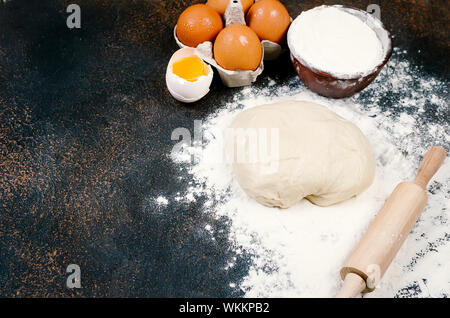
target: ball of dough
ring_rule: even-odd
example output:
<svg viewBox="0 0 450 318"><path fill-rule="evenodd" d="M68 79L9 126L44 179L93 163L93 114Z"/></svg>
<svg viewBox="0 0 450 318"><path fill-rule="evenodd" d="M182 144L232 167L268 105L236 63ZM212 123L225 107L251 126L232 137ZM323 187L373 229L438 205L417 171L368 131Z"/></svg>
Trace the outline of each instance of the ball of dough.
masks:
<svg viewBox="0 0 450 318"><path fill-rule="evenodd" d="M233 159L233 169L238 182L247 194L262 204L273 207L287 208L304 198L319 206L328 206L348 199L364 191L373 181L375 169L375 161L370 144L358 127L323 106L311 102L301 101L284 101L278 103L254 107L239 113L234 119L230 127L232 132L227 138L227 146L231 141L234 148ZM258 138L251 138L250 131L257 132ZM267 155L260 155L264 148ZM264 133L267 138L260 138ZM257 139L257 147L253 146ZM241 156L238 161L239 151Z"/></svg>

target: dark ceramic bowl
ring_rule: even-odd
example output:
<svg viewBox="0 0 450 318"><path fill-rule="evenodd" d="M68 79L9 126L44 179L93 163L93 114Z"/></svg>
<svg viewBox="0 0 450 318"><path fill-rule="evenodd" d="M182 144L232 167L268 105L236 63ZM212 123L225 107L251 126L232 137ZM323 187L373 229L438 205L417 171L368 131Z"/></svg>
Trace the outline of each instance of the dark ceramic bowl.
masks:
<svg viewBox="0 0 450 318"><path fill-rule="evenodd" d="M362 10L350 7L344 7L345 6L333 6L352 14L360 19L370 27L374 31L381 42L383 47L384 57L383 61L371 71L365 74L353 76L352 75L339 77L319 70L311 66L304 60L299 55L295 56L291 51L291 59L294 67L298 75L304 84L311 90L323 96L335 98L342 98L351 96L360 91L370 84L377 76L381 70L388 61L392 53L392 44L390 34L385 28L382 23L367 12ZM291 37L292 42L293 33L288 33L288 45Z"/></svg>

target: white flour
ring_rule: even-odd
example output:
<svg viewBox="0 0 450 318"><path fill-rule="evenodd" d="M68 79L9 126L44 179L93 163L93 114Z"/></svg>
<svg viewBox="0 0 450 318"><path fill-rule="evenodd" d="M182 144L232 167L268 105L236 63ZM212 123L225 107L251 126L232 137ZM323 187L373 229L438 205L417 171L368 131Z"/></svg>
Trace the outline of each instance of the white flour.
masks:
<svg viewBox="0 0 450 318"><path fill-rule="evenodd" d="M420 70L414 69L403 57L404 53L396 51L391 61L375 82L362 93L346 100L333 100L321 97L310 92L294 76L286 85L276 87L272 79L264 90L251 87L243 88L233 100L208 117L204 125L205 146L198 162L194 164L186 163L186 155L176 154L171 158L187 169L193 180L192 186L183 194L178 194L176 200L194 201L199 195L208 198L204 206L204 213L228 217L233 247L236 253L247 252L252 255L252 265L248 274L240 284L229 286L244 290L247 297L333 297L340 286L339 269L389 194L400 181L413 179L421 157L432 144L441 144L449 151L448 110L447 90L444 83L435 78L418 76ZM375 180L371 187L360 195L343 203L326 208L315 206L305 200L287 210L282 210L265 207L248 198L233 178L231 166L222 162L220 147L224 146L214 136L227 127L237 112L243 109L284 99L310 100L324 105L359 126L372 144L377 161L377 168ZM446 161L429 185L429 202L415 227L384 277L378 289L368 296L389 297L398 296L441 297L450 295L450 261L449 182L450 162ZM386 96L393 97L402 108L399 116L382 101ZM435 124L423 120L430 108L443 121Z"/></svg>
<svg viewBox="0 0 450 318"><path fill-rule="evenodd" d="M163 197L164 196L160 196L155 199L155 200L158 205L167 205L168 203L168 202L167 198Z"/></svg>
<svg viewBox="0 0 450 318"><path fill-rule="evenodd" d="M290 48L294 55L300 57L311 66L322 71L333 74L364 74L369 72L382 62L384 55L382 45L375 32L365 23L355 16L337 8L327 6L323 6L302 12L300 16L296 18L289 30L288 40Z"/></svg>

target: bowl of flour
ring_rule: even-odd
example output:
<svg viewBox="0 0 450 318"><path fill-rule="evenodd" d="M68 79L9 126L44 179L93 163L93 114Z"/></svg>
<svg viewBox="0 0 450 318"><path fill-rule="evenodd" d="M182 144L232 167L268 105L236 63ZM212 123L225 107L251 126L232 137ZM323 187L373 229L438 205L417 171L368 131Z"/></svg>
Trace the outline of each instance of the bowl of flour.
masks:
<svg viewBox="0 0 450 318"><path fill-rule="evenodd" d="M302 82L311 90L323 96L337 98L348 97L362 90L374 80L389 59L392 53L392 47L390 34L380 21L367 12L359 9L337 5L331 6L323 5L301 13L292 23L288 32L287 39L293 65Z"/></svg>

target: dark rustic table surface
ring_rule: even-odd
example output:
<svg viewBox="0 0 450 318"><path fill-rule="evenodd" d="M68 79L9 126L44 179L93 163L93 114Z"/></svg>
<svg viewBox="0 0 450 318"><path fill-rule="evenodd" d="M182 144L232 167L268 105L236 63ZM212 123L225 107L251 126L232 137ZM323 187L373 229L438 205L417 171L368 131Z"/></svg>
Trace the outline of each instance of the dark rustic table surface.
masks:
<svg viewBox="0 0 450 318"><path fill-rule="evenodd" d="M178 16L189 4L200 1L122 0L76 0L82 11L82 29L69 30L66 25L66 7L74 1L50 0L2 0L0 4L0 296L133 296L172 297L209 296L218 297L243 296L229 284L238 283L247 274L250 258L244 254L236 255L229 247L226 222L201 213L201 202L170 204L164 218L155 218L147 210L155 208L145 199L163 193L173 194L187 187L187 180L178 178L178 169L168 156L174 143L169 136L175 127L191 127L194 119L201 119L231 99L235 90L224 87L216 75L207 98L191 105L181 104L170 97L165 84L165 69L170 56L178 48L171 34ZM383 22L394 36L394 46L407 49L413 62L423 65L425 71L448 82L449 64L449 5L447 0L433 1L309 1L283 1L293 18L303 10L322 4L345 4L364 9L371 3L380 4ZM286 53L278 61L265 64L265 71L254 85L266 85L268 76L281 85L295 74ZM82 289L66 289L66 267L72 263L80 265L82 273ZM197 235L195 229L207 224L223 230L214 243ZM225 265L231 257L237 257L236 266L224 272Z"/></svg>

